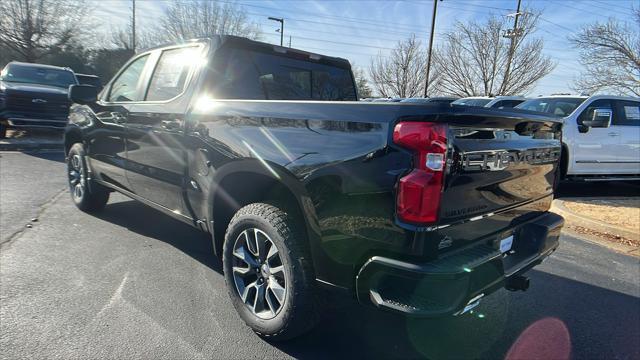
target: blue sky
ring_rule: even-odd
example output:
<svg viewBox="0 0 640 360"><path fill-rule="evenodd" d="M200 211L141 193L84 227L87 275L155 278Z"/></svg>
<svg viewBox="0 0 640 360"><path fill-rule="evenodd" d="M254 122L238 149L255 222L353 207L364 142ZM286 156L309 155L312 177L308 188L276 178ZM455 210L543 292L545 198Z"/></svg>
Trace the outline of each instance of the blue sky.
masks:
<svg viewBox="0 0 640 360"><path fill-rule="evenodd" d="M329 55L347 58L361 67L368 68L371 58L380 53L385 56L397 41L408 38L414 33L427 44L428 40L433 2L429 0L383 1L298 0L290 1L268 0L237 0L236 4L242 6L250 18L262 27L262 41L279 44L280 34L274 31L280 24L267 20L268 16L285 18L285 45L290 35L293 47ZM555 70L539 82L537 86L529 95L537 95L571 91L569 86L581 70L577 53L566 39L585 24L598 21L605 22L610 18L631 21L632 7L640 8L640 0L523 0L523 6L543 11L536 36L545 39L545 53L557 63ZM439 42L438 33L452 29L456 21L482 20L492 14L502 16L515 12L517 0L444 0L438 4L435 45ZM94 16L109 20L107 27L125 27L130 13L131 0L91 0L95 5ZM137 21L140 29L154 24L167 2L159 0L137 0Z"/></svg>

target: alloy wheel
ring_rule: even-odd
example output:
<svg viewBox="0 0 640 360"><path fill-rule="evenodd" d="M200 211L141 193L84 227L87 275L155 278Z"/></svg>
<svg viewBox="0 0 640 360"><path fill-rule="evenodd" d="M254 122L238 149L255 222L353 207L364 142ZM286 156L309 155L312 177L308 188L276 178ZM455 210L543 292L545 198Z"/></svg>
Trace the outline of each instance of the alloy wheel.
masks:
<svg viewBox="0 0 640 360"><path fill-rule="evenodd" d="M247 308L256 316L262 319L270 319L276 316L282 308L286 298L286 273L279 252L275 244L266 233L256 228L250 228L245 230L236 238L233 250L232 267L233 277L237 293Z"/></svg>
<svg viewBox="0 0 640 360"><path fill-rule="evenodd" d="M76 200L81 200L84 195L86 191L86 178L84 166L82 157L77 154L73 154L70 158L68 162L69 184L72 195Z"/></svg>

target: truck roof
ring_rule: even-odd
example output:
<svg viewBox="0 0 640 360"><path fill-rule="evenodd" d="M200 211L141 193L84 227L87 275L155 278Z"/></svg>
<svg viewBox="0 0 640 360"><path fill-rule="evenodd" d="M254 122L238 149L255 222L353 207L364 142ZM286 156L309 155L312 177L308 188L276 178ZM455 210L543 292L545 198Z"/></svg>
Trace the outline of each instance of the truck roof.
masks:
<svg viewBox="0 0 640 360"><path fill-rule="evenodd" d="M32 63L22 62L16 61L12 61L7 64L7 65L14 64L26 67L40 68L47 69L58 70L69 71L74 72L68 67L62 67L44 64Z"/></svg>
<svg viewBox="0 0 640 360"><path fill-rule="evenodd" d="M269 43L253 40L243 37L228 35L216 35L210 37L189 39L179 42L169 43L139 51L142 52L150 51L183 44L194 43L209 43L219 48L227 44L232 43L243 46L250 47L268 49L272 50L276 52L285 54L289 53L300 54L304 55L313 60L322 60L331 62L342 67L350 67L350 62L344 58L330 56L299 49L281 46Z"/></svg>

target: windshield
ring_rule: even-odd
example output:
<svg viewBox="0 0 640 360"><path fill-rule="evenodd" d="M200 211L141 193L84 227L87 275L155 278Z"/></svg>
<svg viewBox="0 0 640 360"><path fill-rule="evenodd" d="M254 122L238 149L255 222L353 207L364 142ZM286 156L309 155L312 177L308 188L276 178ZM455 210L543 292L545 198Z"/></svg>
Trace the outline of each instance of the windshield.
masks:
<svg viewBox="0 0 640 360"><path fill-rule="evenodd" d="M459 105L473 106L477 106L481 107L485 105L491 101L493 99L483 98L479 98L481 99L475 98L463 98L452 102L452 104Z"/></svg>
<svg viewBox="0 0 640 360"><path fill-rule="evenodd" d="M516 106L515 108L520 109L542 112L562 117L567 116L573 112L585 99L583 98L540 98L536 99L528 100Z"/></svg>
<svg viewBox="0 0 640 360"><path fill-rule="evenodd" d="M64 88L68 88L68 86L77 83L74 75L71 71L37 67L33 66L26 66L15 64L10 64L4 69L0 75L0 80L10 82L22 83L39 84L47 85Z"/></svg>

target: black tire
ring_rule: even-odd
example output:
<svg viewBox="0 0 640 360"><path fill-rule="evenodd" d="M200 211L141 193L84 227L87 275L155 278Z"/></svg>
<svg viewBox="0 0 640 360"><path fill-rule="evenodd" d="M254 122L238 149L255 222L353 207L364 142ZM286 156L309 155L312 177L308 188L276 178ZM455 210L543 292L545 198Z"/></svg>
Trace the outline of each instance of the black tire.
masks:
<svg viewBox="0 0 640 360"><path fill-rule="evenodd" d="M108 201L110 192L107 188L92 181L88 177L86 157L83 144L79 143L75 143L71 147L67 155L67 167L68 181L71 197L75 205L81 210L87 212L95 212L103 210Z"/></svg>
<svg viewBox="0 0 640 360"><path fill-rule="evenodd" d="M569 163L569 157L568 152L564 146L563 147L561 152L560 165L560 176L559 181L563 181L566 180L567 176L568 169Z"/></svg>
<svg viewBox="0 0 640 360"><path fill-rule="evenodd" d="M0 139L2 139L6 138L7 128L8 127L4 124L0 122Z"/></svg>
<svg viewBox="0 0 640 360"><path fill-rule="evenodd" d="M316 324L320 310L316 295L315 278L308 247L297 222L283 210L273 205L262 203L254 203L241 208L231 220L226 233L223 251L223 262L226 285L232 302L236 310L247 325L258 335L271 340L286 340L297 336L309 330ZM258 265L254 267L234 254L238 254L242 248L241 244L244 240L250 252L249 239L242 235L254 233L253 239L265 242L262 246L262 253L268 253L265 260L260 260L258 255L251 253ZM251 282L251 273L256 279L254 284L259 282L259 278L263 275L262 287L267 289L262 292L263 313L257 314L255 305L259 292L258 284L251 290L245 291L243 299L236 281ZM279 303L276 294L270 287L274 284L285 288L284 301ZM274 279L279 258L282 267L284 286L279 278ZM246 263L248 269L246 274L233 270L239 268ZM266 263L268 278L260 270ZM280 306L277 311L273 311L272 303ZM276 247L277 254L272 255L272 246ZM247 290L251 286L241 286ZM255 295L251 301L252 290ZM269 261L276 261L275 265ZM252 267L255 273L251 272Z"/></svg>

